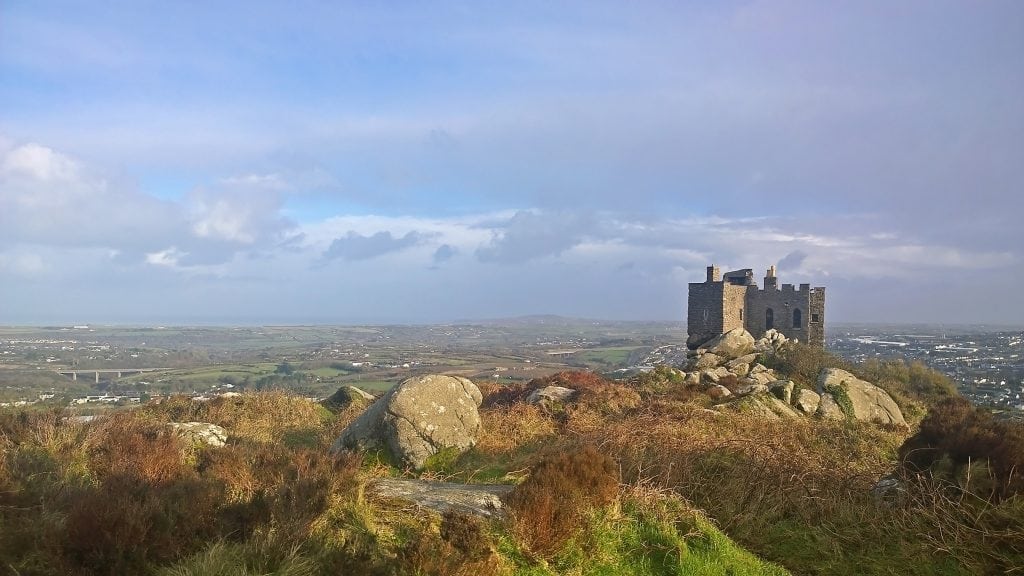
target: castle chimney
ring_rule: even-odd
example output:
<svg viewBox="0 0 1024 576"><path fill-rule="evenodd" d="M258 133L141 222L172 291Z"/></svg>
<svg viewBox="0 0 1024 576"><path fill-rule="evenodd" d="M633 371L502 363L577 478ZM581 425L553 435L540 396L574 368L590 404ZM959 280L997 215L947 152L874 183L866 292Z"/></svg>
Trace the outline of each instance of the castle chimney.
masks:
<svg viewBox="0 0 1024 576"><path fill-rule="evenodd" d="M715 265L707 267L707 282L717 282L721 280L719 267Z"/></svg>
<svg viewBox="0 0 1024 576"><path fill-rule="evenodd" d="M764 290L778 290L778 279L776 275L776 267L773 265L769 267L769 268L764 279Z"/></svg>

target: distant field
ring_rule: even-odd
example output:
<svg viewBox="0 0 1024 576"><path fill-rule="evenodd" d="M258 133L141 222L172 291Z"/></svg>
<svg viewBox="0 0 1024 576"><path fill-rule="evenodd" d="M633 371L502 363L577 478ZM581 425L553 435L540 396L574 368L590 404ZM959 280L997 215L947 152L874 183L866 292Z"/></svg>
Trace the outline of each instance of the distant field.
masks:
<svg viewBox="0 0 1024 576"><path fill-rule="evenodd" d="M628 347L615 347L584 350L574 354L572 358L589 366L594 365L605 368L616 368L625 366L632 352L639 348L635 346Z"/></svg>
<svg viewBox="0 0 1024 576"><path fill-rule="evenodd" d="M356 381L346 382L345 385L350 385L361 389L367 392L376 393L381 393L391 389L398 381L378 380L354 380Z"/></svg>

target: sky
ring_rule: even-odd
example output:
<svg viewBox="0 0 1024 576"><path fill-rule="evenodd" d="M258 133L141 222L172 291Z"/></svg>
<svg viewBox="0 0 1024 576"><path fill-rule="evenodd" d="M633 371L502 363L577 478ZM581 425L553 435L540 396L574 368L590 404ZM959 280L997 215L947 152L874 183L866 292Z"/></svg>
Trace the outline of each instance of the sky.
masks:
<svg viewBox="0 0 1024 576"><path fill-rule="evenodd" d="M683 321L688 283L702 281L708 264L728 269L779 267L780 281L826 286L828 322L975 323L1024 325L1024 4L1016 0L626 2L207 2L0 1L0 324L95 323L423 323L547 314L603 319Z"/></svg>

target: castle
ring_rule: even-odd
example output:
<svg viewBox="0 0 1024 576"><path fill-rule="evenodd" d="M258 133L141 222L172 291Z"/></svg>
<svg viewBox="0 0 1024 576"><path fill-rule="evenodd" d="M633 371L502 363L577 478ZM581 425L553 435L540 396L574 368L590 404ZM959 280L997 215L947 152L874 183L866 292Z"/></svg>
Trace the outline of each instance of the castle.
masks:
<svg viewBox="0 0 1024 576"><path fill-rule="evenodd" d="M708 266L706 282L689 283L687 327L689 347L694 348L716 336L736 328L744 328L756 338L760 338L766 331L773 328L791 339L817 346L824 346L824 327L825 289L820 287L811 288L809 284L800 284L798 291L792 284L783 284L780 291L775 266L768 268L763 290L756 285L751 268L728 272L721 277L718 266Z"/></svg>

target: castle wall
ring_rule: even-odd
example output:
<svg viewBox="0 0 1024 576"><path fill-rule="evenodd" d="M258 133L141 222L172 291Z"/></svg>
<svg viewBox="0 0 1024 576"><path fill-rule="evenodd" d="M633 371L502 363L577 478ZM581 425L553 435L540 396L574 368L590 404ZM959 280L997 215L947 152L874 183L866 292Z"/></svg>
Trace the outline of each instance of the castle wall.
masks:
<svg viewBox="0 0 1024 576"><path fill-rule="evenodd" d="M720 281L716 282L689 283L687 324L690 341L702 341L723 333L724 322L723 307L725 285Z"/></svg>
<svg viewBox="0 0 1024 576"><path fill-rule="evenodd" d="M811 313L808 324L808 343L824 347L825 335L824 331L825 321L825 287L816 287L810 290L810 303L809 305Z"/></svg>
<svg viewBox="0 0 1024 576"><path fill-rule="evenodd" d="M753 287L747 292L746 304L748 311L745 324L748 331L756 338L763 336L767 329L767 311L771 308L774 322L773 328L789 338L794 338L802 342L811 342L811 335L816 331L810 327L811 313L811 291L809 286L803 284L798 291L792 284L783 284L781 290L764 290ZM794 326L794 313L799 310L800 321L798 326Z"/></svg>
<svg viewBox="0 0 1024 576"><path fill-rule="evenodd" d="M766 289L759 289L756 284L742 285L720 280L717 267L708 267L708 281L689 284L687 321L689 338L688 343L693 346L735 328L744 328L756 338L760 338L768 329L767 323L768 309L772 310L773 320L772 327L789 338L814 345L824 346L825 297L824 288L817 287L812 289L809 284L802 284L796 289L793 284L783 284L779 290L773 266L765 280ZM799 323L795 322L794 311L799 311Z"/></svg>
<svg viewBox="0 0 1024 576"><path fill-rule="evenodd" d="M745 328L745 320L748 314L746 307L746 295L748 290L757 288L743 285L734 285L726 283L723 287L723 320L722 333L738 328Z"/></svg>

